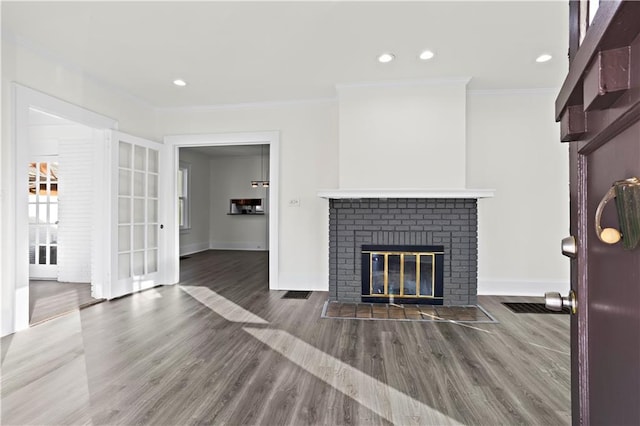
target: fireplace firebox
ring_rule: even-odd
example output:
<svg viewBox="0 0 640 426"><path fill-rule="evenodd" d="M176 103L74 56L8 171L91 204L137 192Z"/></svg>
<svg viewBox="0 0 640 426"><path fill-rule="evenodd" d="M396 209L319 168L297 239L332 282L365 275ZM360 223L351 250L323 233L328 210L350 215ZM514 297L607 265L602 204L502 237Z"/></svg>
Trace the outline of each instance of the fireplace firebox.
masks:
<svg viewBox="0 0 640 426"><path fill-rule="evenodd" d="M403 245L362 245L361 251L362 279L362 302L371 302L388 303L396 301L400 303L415 303L437 305L443 305L443 292L444 246L434 245L425 246Z"/></svg>

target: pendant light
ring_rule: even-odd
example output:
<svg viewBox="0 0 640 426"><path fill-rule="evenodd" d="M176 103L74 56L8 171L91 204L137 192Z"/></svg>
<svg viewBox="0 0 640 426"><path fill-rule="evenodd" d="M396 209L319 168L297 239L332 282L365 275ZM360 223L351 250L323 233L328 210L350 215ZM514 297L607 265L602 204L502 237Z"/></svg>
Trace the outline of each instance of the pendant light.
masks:
<svg viewBox="0 0 640 426"><path fill-rule="evenodd" d="M261 180L252 180L251 183L251 187L254 188L262 187L266 188L269 187L269 180L265 180L264 177L264 145L261 145L261 155L260 159L261 163L261 170L260 179L263 179Z"/></svg>

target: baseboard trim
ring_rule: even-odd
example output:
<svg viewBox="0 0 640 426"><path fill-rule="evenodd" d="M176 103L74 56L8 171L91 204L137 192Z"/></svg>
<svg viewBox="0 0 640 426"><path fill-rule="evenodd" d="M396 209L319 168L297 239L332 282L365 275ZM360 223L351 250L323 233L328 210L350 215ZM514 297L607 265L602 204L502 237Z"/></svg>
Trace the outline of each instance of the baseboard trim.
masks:
<svg viewBox="0 0 640 426"><path fill-rule="evenodd" d="M207 242L200 242L202 243L197 243L185 245L180 247L179 254L181 256L189 255L197 253L208 250L209 248L209 243Z"/></svg>
<svg viewBox="0 0 640 426"><path fill-rule="evenodd" d="M286 285L279 286L277 289L279 291L303 291L324 292L329 292L328 285L323 287L323 286L316 287L312 286L295 286L288 284L284 284Z"/></svg>
<svg viewBox="0 0 640 426"><path fill-rule="evenodd" d="M545 292L554 291L563 294L568 293L570 286L569 281L555 280L545 280L533 281L513 279L514 280L498 279L478 279L478 295L523 296L534 296L543 297Z"/></svg>
<svg viewBox="0 0 640 426"><path fill-rule="evenodd" d="M214 241L210 241L208 248L214 250L231 250L254 251L268 251L268 245L263 242L232 242Z"/></svg>

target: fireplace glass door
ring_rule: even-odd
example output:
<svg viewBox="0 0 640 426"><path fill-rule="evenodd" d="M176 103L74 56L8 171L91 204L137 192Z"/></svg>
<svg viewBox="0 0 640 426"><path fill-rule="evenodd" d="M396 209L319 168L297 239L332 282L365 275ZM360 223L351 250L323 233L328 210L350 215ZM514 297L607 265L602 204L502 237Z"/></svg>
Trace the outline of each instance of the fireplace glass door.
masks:
<svg viewBox="0 0 640 426"><path fill-rule="evenodd" d="M363 301L372 301L368 299L379 299L374 301L386 301L397 298L409 302L413 299L442 299L442 278L443 246L363 246L362 255L363 275L362 291Z"/></svg>

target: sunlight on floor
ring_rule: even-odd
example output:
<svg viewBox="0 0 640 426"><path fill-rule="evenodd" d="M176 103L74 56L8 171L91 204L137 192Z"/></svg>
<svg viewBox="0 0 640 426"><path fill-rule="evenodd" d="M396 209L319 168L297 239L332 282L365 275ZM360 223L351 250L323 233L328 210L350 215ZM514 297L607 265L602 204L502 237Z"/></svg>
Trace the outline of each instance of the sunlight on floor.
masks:
<svg viewBox="0 0 640 426"><path fill-rule="evenodd" d="M90 398L80 312L76 311L11 336L8 350L2 366L2 421L7 424L50 424L51 419L66 419L68 423L91 424ZM25 356L32 363L30 368L26 369L22 366ZM14 390L14 382L27 383L27 385ZM69 361L61 364L61 358ZM33 368L33 363L39 367Z"/></svg>
<svg viewBox="0 0 640 426"><path fill-rule="evenodd" d="M460 423L436 410L322 351L312 346L283 330L263 329L244 327L243 330L270 347L311 374L348 396L393 424L406 425L414 424L419 425L456 425Z"/></svg>
<svg viewBox="0 0 640 426"><path fill-rule="evenodd" d="M243 327L245 331L311 374L385 419L393 424L414 425L434 424L441 425L459 425L457 421L326 353L312 346L283 330L259 328ZM251 324L269 324L268 322L225 298L206 287L180 286L182 290L219 315L230 321Z"/></svg>
<svg viewBox="0 0 640 426"><path fill-rule="evenodd" d="M162 294L157 290L153 288L141 292L140 291L139 296L145 299L156 299L163 298Z"/></svg>

